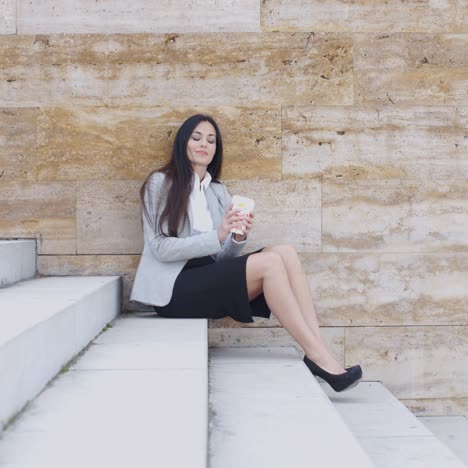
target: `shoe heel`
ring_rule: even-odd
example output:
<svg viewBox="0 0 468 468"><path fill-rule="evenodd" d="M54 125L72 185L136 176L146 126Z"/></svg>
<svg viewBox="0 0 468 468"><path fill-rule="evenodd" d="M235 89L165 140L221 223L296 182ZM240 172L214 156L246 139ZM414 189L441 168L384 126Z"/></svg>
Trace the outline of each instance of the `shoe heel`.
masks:
<svg viewBox="0 0 468 468"><path fill-rule="evenodd" d="M306 365L312 373L312 374L321 378L331 386L335 392L339 392L349 390L357 385L362 378L362 370L359 365L353 366L347 369L345 373L339 374L330 374L319 366L305 355L303 360Z"/></svg>

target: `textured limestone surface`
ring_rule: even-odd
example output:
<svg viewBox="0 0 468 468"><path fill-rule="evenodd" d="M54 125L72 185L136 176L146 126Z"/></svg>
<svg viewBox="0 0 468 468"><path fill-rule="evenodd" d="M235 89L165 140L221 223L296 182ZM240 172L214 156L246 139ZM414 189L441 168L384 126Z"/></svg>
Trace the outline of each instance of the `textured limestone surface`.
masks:
<svg viewBox="0 0 468 468"><path fill-rule="evenodd" d="M354 71L355 77L354 104L376 103L389 104L434 105L468 105L468 34L412 34L398 33L396 34L355 34L354 39Z"/></svg>
<svg viewBox="0 0 468 468"><path fill-rule="evenodd" d="M287 177L307 178L311 177L379 179L402 178L433 178L442 179L465 178L468 171L468 108L448 106L379 106L363 105L358 107L350 106L299 106L282 108L282 147L283 175Z"/></svg>
<svg viewBox="0 0 468 468"><path fill-rule="evenodd" d="M468 417L468 398L446 398L428 399L422 398L420 399L405 399L401 400L413 413L419 416L446 416L463 415Z"/></svg>
<svg viewBox="0 0 468 468"><path fill-rule="evenodd" d="M177 129L184 120L193 114L201 113L213 116L220 127L224 157L222 179L248 179L259 176L278 180L281 176L281 116L279 106L269 108L233 108L227 107L211 108L207 107L171 108L158 107L150 108L89 107L59 108L55 107L42 110L38 122L38 178L45 180L84 180L145 179L151 171L162 165L169 158Z"/></svg>
<svg viewBox="0 0 468 468"><path fill-rule="evenodd" d="M140 254L143 247L143 239L139 191L143 181L116 181L76 181L77 252L79 254Z"/></svg>
<svg viewBox="0 0 468 468"><path fill-rule="evenodd" d="M2 180L11 179L20 179L33 180L37 178L36 169L36 134L38 109L23 109L11 108L9 109L0 109L0 177Z"/></svg>
<svg viewBox="0 0 468 468"><path fill-rule="evenodd" d="M323 251L333 251L422 252L464 252L468 251L468 200L466 196L468 192L468 179L456 179L448 181L413 179L381 179L383 180L324 181L322 187L322 239Z"/></svg>
<svg viewBox="0 0 468 468"><path fill-rule="evenodd" d="M466 371L466 364L468 357L468 326L437 326L415 327L350 327L345 329L345 350L346 364L359 362L365 371L365 380L380 380L397 398L410 399L424 398L428 399L439 398L466 398L466 390L468 386L468 375Z"/></svg>
<svg viewBox="0 0 468 468"><path fill-rule="evenodd" d="M274 105L319 104L352 104L353 69L352 38L350 34L316 33L236 33L214 34L131 35L111 36L109 40L109 100L111 104L140 105L150 106L159 105L183 106L192 105Z"/></svg>
<svg viewBox="0 0 468 468"><path fill-rule="evenodd" d="M299 251L319 251L321 243L320 237L321 223L320 203L321 199L320 186L320 181L294 181L284 180L278 181L256 180L227 181L226 185L231 196L236 194L254 199L255 203L253 228L249 237L248 251L254 251L262 247L283 243L288 243L292 245Z"/></svg>
<svg viewBox="0 0 468 468"><path fill-rule="evenodd" d="M345 33L235 33L175 34L95 35L43 35L7 36L0 42L0 106L13 106L20 107L66 105L100 105L109 104L135 106L227 106L252 105L261 106L307 104L353 104L353 73L352 36Z"/></svg>
<svg viewBox="0 0 468 468"><path fill-rule="evenodd" d="M465 307L468 302L468 253L418 253L314 253L301 255L301 260L307 275L315 308L321 325L332 326L433 325L468 325L468 315Z"/></svg>
<svg viewBox="0 0 468 468"><path fill-rule="evenodd" d="M134 0L130 2L123 0L106 0L102 1L88 0L42 0L38 1L18 0L18 31L22 34L77 33L127 33L150 32L195 32L260 31L260 3L247 0L159 0L157 2L149 0Z"/></svg>
<svg viewBox="0 0 468 468"><path fill-rule="evenodd" d="M463 17L463 12L457 10L457 6L464 3L464 0L444 0L440 1L426 0L411 0L403 2L399 0L333 0L324 2L320 0L265 0L262 2L261 17L262 31L342 31L365 32L454 32Z"/></svg>
<svg viewBox="0 0 468 468"><path fill-rule="evenodd" d="M0 0L0 34L16 34L16 0Z"/></svg>
<svg viewBox="0 0 468 468"><path fill-rule="evenodd" d="M210 326L208 330L208 343L210 347L248 347L255 346L264 347L287 346L294 346L302 358L305 352L296 341L282 328L253 328L248 325L242 328L216 328L217 320L209 320ZM333 354L339 362L344 364L344 328L329 328L325 327L321 329L322 337Z"/></svg>
<svg viewBox="0 0 468 468"><path fill-rule="evenodd" d="M122 277L122 310L135 310L135 304L129 302L130 293L132 287L136 269L140 259L140 255L39 255L37 261L37 269L39 275L52 276L66 276L75 275L80 276L111 275L118 275ZM143 309L140 306L138 310Z"/></svg>
<svg viewBox="0 0 468 468"><path fill-rule="evenodd" d="M78 104L105 104L107 93L107 74L108 67L106 59L108 40L106 36L68 35L53 35L49 36L37 35L27 36L3 36L0 42L0 107L26 107L56 105L61 103L70 106Z"/></svg>
<svg viewBox="0 0 468 468"><path fill-rule="evenodd" d="M7 180L0 182L0 237L37 238L38 254L75 254L75 182L38 182Z"/></svg>

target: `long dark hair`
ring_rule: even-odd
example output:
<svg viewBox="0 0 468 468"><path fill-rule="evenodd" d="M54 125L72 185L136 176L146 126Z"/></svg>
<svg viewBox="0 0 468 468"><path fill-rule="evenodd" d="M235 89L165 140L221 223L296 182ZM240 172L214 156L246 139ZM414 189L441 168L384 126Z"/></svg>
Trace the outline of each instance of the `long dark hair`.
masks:
<svg viewBox="0 0 468 468"><path fill-rule="evenodd" d="M148 182L152 175L158 172L165 173L164 198L159 200L152 200L150 191L148 194L148 200L150 204L150 210L154 213L154 224L153 228L155 232L159 229L164 236L177 237L181 223L187 215L188 204L193 182L194 171L187 154L187 144L194 130L200 122L207 121L212 124L216 132L216 150L213 158L207 169L212 178L211 183L220 183L219 179L221 175L223 156L223 148L221 135L218 125L210 115L196 114L185 120L178 130L174 141L170 160L163 166L151 172L146 179L140 190L140 196L143 212L151 226L151 219L145 203L144 197ZM156 223L158 207L151 208L155 201L159 203L166 202L159 218L159 227ZM163 232L163 225L167 220L168 232Z"/></svg>

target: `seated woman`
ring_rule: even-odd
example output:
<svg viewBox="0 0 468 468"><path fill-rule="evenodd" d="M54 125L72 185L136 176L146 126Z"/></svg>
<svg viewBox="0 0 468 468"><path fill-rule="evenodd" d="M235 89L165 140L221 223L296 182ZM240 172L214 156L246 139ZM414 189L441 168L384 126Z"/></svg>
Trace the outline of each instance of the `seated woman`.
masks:
<svg viewBox="0 0 468 468"><path fill-rule="evenodd" d="M220 179L223 157L222 137L218 126L211 116L197 114L187 119L177 131L170 161L149 175L141 188L142 214L144 237L144 248L135 279L130 299L153 306L159 315L168 318L209 318L216 319L228 316L239 322L253 322L252 316L270 318L271 312L304 350L304 361L313 374L319 376L329 383L335 391L342 391L356 385L362 377L360 365L344 369L330 353L321 336L306 276L295 249L289 245L276 245L262 248L247 254L242 254L254 222L254 214L243 220L232 206L230 195ZM245 234L234 234L229 231L236 226Z"/></svg>

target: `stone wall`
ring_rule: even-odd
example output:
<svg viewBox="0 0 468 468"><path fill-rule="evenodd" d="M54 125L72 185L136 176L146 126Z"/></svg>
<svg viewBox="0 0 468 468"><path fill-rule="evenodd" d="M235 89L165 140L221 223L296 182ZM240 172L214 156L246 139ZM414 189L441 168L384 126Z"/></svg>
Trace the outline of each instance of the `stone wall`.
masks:
<svg viewBox="0 0 468 468"><path fill-rule="evenodd" d="M466 0L355 1L287 0L135 0L131 2L103 0L0 0L0 237L37 237L40 274L118 274L124 277L124 306L129 312L137 309L127 301L142 247L138 190L148 172L166 160L176 129L185 118L198 111L211 114L219 121L226 149L223 176L231 192L254 197L259 207L249 249L286 242L296 246L305 267L325 336L345 364L362 363L367 378L381 380L400 398L421 414L468 413L468 4ZM284 344L291 342L276 320L258 320L249 326L226 319L209 323L211 345Z"/></svg>

